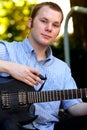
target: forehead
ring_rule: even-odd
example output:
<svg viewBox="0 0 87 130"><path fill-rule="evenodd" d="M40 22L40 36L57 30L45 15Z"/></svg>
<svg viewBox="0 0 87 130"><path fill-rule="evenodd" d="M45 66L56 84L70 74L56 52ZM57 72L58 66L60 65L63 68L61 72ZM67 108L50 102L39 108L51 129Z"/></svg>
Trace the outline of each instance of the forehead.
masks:
<svg viewBox="0 0 87 130"><path fill-rule="evenodd" d="M62 16L61 12L59 12L53 9L48 6L46 6L42 7L39 11L38 10L37 17L45 18L49 20L52 20L58 22L56 21L61 22Z"/></svg>

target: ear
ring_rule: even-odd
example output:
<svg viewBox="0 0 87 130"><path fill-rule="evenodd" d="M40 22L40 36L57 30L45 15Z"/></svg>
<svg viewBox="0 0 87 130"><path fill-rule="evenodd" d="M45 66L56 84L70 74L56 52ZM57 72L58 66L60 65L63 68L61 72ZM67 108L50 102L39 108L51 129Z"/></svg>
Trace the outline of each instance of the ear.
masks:
<svg viewBox="0 0 87 130"><path fill-rule="evenodd" d="M29 18L28 23L28 27L31 28L32 26L32 18Z"/></svg>

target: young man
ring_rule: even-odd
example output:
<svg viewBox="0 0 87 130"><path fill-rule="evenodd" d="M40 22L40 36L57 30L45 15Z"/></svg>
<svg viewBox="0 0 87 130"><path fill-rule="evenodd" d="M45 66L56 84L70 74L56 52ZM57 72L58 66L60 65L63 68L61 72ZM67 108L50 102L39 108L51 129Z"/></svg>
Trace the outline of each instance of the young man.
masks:
<svg viewBox="0 0 87 130"><path fill-rule="evenodd" d="M0 41L0 75L5 77L9 75L10 75L14 78L27 84L34 88L37 91L41 88L41 92L42 91L59 90L72 89L76 89L77 87L75 82L71 75L71 73L70 69L65 62L62 61L53 56L52 53L50 46L58 35L60 31L61 25L63 18L63 13L60 7L56 4L52 2L44 2L37 5L36 5L28 22L28 26L31 30L29 36L22 41L20 42L13 41L12 43L9 43L5 41ZM35 103L31 105L31 112L38 116L37 117L36 119L30 123L25 125L24 128L30 129L47 130L57 130L78 129L85 126L87 121L86 114L87 116L87 103L83 103L81 99L68 99L70 100L54 101L50 102L50 101L47 102ZM74 116L78 116L77 118L60 123L58 115L61 102L62 102L63 108L73 115ZM40 76L46 77L44 82ZM43 85L42 89L41 87L42 85Z"/></svg>

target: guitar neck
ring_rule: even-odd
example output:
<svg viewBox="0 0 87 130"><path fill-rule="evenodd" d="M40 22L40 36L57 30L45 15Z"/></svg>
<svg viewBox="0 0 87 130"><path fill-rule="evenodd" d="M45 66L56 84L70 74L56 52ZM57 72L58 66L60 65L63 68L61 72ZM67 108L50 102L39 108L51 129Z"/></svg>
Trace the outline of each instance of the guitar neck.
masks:
<svg viewBox="0 0 87 130"><path fill-rule="evenodd" d="M43 91L35 92L37 91L33 92L29 92L27 93L28 95L27 94L28 99L28 103L32 103L43 102L53 101L64 100L72 99L81 98L86 98L87 96L87 88L82 88L84 89L79 88L81 89L76 89L62 90L47 91Z"/></svg>
<svg viewBox="0 0 87 130"><path fill-rule="evenodd" d="M9 78L4 78L0 77L0 88L1 92L0 101L3 108L9 108L13 107L14 109L14 106L25 106L32 103L45 102L56 101L60 100L64 100L80 98L87 98L87 88L74 89L60 90L43 91L35 91L33 87L29 86L26 84L15 79L11 78L7 77Z"/></svg>

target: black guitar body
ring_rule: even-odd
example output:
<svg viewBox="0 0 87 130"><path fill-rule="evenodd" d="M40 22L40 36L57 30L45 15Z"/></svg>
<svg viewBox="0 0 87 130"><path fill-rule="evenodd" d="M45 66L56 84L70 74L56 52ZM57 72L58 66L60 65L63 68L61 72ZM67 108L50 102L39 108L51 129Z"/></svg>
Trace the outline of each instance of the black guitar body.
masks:
<svg viewBox="0 0 87 130"><path fill-rule="evenodd" d="M81 89L72 89L60 90L42 91L35 91L33 87L29 86L26 84L15 79L11 77L0 77L0 112L2 116L2 113L6 115L6 114L11 116L13 120L22 124L25 124L30 122L36 119L38 117L34 115L34 106L33 104L31 108L31 105L33 103L44 102L53 101L64 100L80 98L87 98L87 88Z"/></svg>
<svg viewBox="0 0 87 130"><path fill-rule="evenodd" d="M11 116L12 120L13 120L22 124L26 124L36 119L37 116L31 115L29 113L29 109L31 105L32 104L30 104L26 102L28 100L24 101L24 103L20 104L19 103L18 98L19 100L18 93L21 92L22 92L35 91L33 87L29 86L28 85L23 83L24 82L19 82L18 80L14 79L11 77L5 77L7 78L0 77L0 112L1 116L2 114L4 115ZM12 102L10 103L8 103L10 98L11 98ZM7 96L7 101L4 101L6 100L6 94ZM11 93L11 96L8 95ZM16 95L13 94L15 93ZM5 100L3 99L5 98Z"/></svg>

